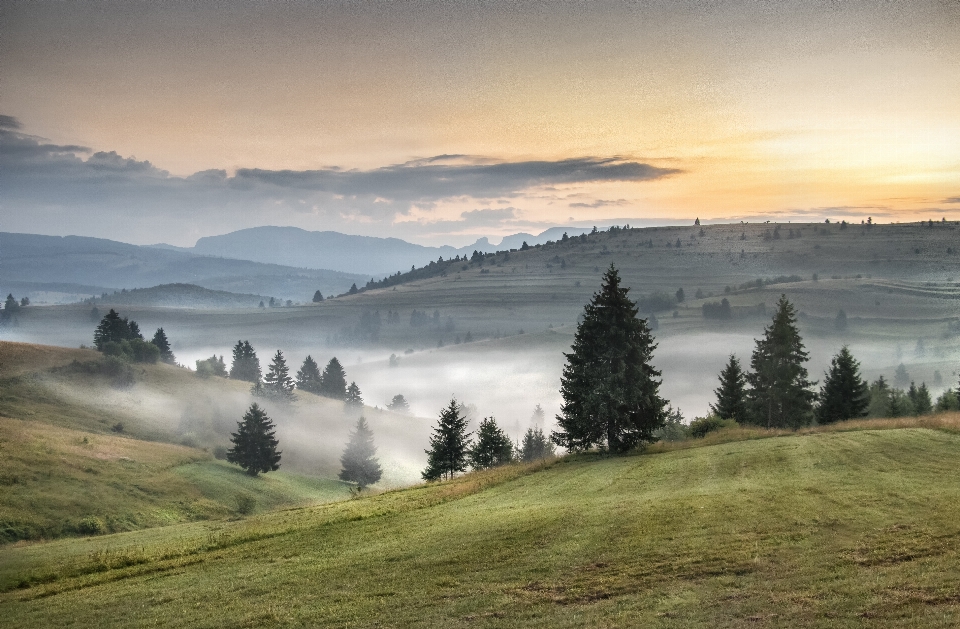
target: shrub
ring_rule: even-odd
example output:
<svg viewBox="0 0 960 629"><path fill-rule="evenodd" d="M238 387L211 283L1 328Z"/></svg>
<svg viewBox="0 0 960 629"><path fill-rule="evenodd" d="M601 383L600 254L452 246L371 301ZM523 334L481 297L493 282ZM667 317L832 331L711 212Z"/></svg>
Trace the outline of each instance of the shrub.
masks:
<svg viewBox="0 0 960 629"><path fill-rule="evenodd" d="M94 516L86 516L78 521L75 526L75 530L82 535L98 535L106 532L106 526L101 518Z"/></svg>
<svg viewBox="0 0 960 629"><path fill-rule="evenodd" d="M730 419L722 419L715 415L709 415L701 418L696 418L690 423L688 431L690 435L695 438L704 438L708 433L725 428L738 426L737 421Z"/></svg>
<svg viewBox="0 0 960 629"><path fill-rule="evenodd" d="M254 497L248 494L241 493L236 495L235 501L236 503L236 511L242 515L247 515L253 512L256 506L256 501Z"/></svg>

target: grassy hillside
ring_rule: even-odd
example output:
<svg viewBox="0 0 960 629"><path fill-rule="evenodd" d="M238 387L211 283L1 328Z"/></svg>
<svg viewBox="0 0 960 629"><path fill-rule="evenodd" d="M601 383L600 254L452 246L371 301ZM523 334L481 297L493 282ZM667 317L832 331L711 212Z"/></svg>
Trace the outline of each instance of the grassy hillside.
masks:
<svg viewBox="0 0 960 629"><path fill-rule="evenodd" d="M953 464L960 452L959 416L938 419L939 429L912 427L823 432L740 441L626 458L561 460L540 471L516 467L343 503L266 515L233 523L189 525L79 541L0 549L0 603L6 619L21 628L66 624L109 626L482 626L635 626L668 627L812 626L951 627L960 622L960 575L956 544L960 531L960 483Z"/></svg>
<svg viewBox="0 0 960 629"><path fill-rule="evenodd" d="M343 416L343 405L304 393L295 405L266 405L277 424L284 456L282 470L253 480L231 464L215 460L211 453L229 446L229 435L250 403L249 385L219 378L202 379L187 370L166 365L133 365L135 385L117 389L110 374L99 371L100 355L93 351L0 342L0 542L124 531L197 520L220 519L246 513L348 498L347 485L334 479L338 470L338 456L354 418ZM392 420L389 413L369 413L375 427ZM384 461L388 479L397 482L397 465ZM304 433L312 428L330 439L324 444Z"/></svg>
<svg viewBox="0 0 960 629"><path fill-rule="evenodd" d="M256 308L261 303L270 303L271 296L243 294L212 290L191 284L163 284L154 287L119 291L89 300L101 309L133 305L169 308L215 309L234 308Z"/></svg>

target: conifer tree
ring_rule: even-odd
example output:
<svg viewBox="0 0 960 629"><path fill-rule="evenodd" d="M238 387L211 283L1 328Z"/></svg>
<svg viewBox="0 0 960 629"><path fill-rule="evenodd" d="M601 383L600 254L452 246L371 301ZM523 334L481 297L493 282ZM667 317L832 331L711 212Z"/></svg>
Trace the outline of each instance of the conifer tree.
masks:
<svg viewBox="0 0 960 629"><path fill-rule="evenodd" d="M373 434L362 415L358 420L355 431L351 432L350 438L341 457L342 470L339 474L340 480L356 483L361 488L374 484L379 481L382 476L382 470L376 457L376 448L374 445Z"/></svg>
<svg viewBox="0 0 960 629"><path fill-rule="evenodd" d="M847 346L843 346L838 354L832 359L830 368L826 373L819 397L819 404L816 410L817 419L820 424L830 423L866 416L870 403L869 385L861 378L859 362L852 356Z"/></svg>
<svg viewBox="0 0 960 629"><path fill-rule="evenodd" d="M262 374L259 360L254 349L248 341L238 341L233 350L233 360L230 372L230 378L232 379L256 383L260 382Z"/></svg>
<svg viewBox="0 0 960 629"><path fill-rule="evenodd" d="M347 387L345 373L339 361L334 357L329 361L324 370L320 380L319 394L333 399L344 400L346 397L346 391Z"/></svg>
<svg viewBox="0 0 960 629"><path fill-rule="evenodd" d="M317 290L314 295L312 299L313 303L317 303L322 302L324 298L319 290Z"/></svg>
<svg viewBox="0 0 960 629"><path fill-rule="evenodd" d="M465 471L468 463L469 437L467 430L467 418L461 413L462 407L455 399L451 399L449 406L441 410L438 424L430 438L430 449L425 451L428 456L427 468L422 472L422 478L429 481L449 478L453 478L456 473Z"/></svg>
<svg viewBox="0 0 960 629"><path fill-rule="evenodd" d="M771 325L765 329L763 338L757 340L751 360L752 372L746 376L751 387L748 392L749 422L771 428L797 428L808 423L812 417L814 394L810 389L813 383L807 380L807 370L803 365L808 359L796 322L795 309L783 294L779 301Z"/></svg>
<svg viewBox="0 0 960 629"><path fill-rule="evenodd" d="M402 394L396 394L386 408L392 411L402 413L410 413L409 405L405 398Z"/></svg>
<svg viewBox="0 0 960 629"><path fill-rule="evenodd" d="M570 450L585 450L597 444L614 452L625 452L641 443L655 441L654 432L663 424L665 402L659 395L659 373L650 363L656 345L644 319L637 318L637 307L627 296L628 288L621 288L618 270L612 264L604 276L601 288L587 305L576 333L571 353L566 354L567 361L561 381L561 391L564 401L557 419L561 429L550 434L553 442Z"/></svg>
<svg viewBox="0 0 960 629"><path fill-rule="evenodd" d="M267 374L264 378L264 387L268 396L282 400L289 400L293 398L294 381L289 374L289 370L281 350L277 350Z"/></svg>
<svg viewBox="0 0 960 629"><path fill-rule="evenodd" d="M918 388L912 381L907 394L912 406L913 414L916 415L926 414L932 412L933 408L931 397L929 391L924 381Z"/></svg>
<svg viewBox="0 0 960 629"><path fill-rule="evenodd" d="M553 443L546 437L543 431L540 427L530 427L524 435L521 445L519 454L520 458L523 462L530 462L552 457L555 452Z"/></svg>
<svg viewBox="0 0 960 629"><path fill-rule="evenodd" d="M543 427L545 420L545 411L539 403L535 407L531 419L532 425L538 427Z"/></svg>
<svg viewBox="0 0 960 629"><path fill-rule="evenodd" d="M151 342L159 349L161 361L170 364L175 364L175 357L171 350L169 341L162 327L158 328Z"/></svg>
<svg viewBox="0 0 960 629"><path fill-rule="evenodd" d="M237 432L231 435L231 440L234 445L227 452L227 461L237 464L252 476L279 469L281 454L277 449L278 442L275 436L274 425L263 409L254 402L239 423Z"/></svg>
<svg viewBox="0 0 960 629"><path fill-rule="evenodd" d="M471 467L475 470L491 468L511 462L513 458L513 446L508 436L497 424L494 417L489 417L481 420L476 440L470 449L468 454Z"/></svg>
<svg viewBox="0 0 960 629"><path fill-rule="evenodd" d="M103 351L105 344L109 342L120 343L125 340L130 340L134 338L143 338L139 334L139 329L136 323L123 318L112 308L101 320L94 333L94 344L98 350Z"/></svg>
<svg viewBox="0 0 960 629"><path fill-rule="evenodd" d="M312 357L308 354L297 374L296 383L297 389L316 394L320 392L321 375L317 364Z"/></svg>
<svg viewBox="0 0 960 629"><path fill-rule="evenodd" d="M347 389L345 399L345 409L351 411L362 410L363 405L363 401L359 387L355 382L352 382Z"/></svg>
<svg viewBox="0 0 960 629"><path fill-rule="evenodd" d="M717 397L717 405L710 405L711 411L722 419L732 419L738 422L742 422L746 419L748 412L746 400L746 379L737 356L731 354L728 363L721 372L719 377L720 387L714 391Z"/></svg>

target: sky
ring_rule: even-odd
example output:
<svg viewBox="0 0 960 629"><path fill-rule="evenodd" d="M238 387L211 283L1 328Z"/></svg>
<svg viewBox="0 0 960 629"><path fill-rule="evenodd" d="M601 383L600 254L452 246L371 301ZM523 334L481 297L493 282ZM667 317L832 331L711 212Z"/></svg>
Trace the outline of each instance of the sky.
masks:
<svg viewBox="0 0 960 629"><path fill-rule="evenodd" d="M771 220L909 221L960 214L960 2L556 2L7 2L0 3L0 231L98 236L140 244L192 245L197 238L260 225L284 225L461 246L478 238L539 231L556 225L653 224Z"/></svg>

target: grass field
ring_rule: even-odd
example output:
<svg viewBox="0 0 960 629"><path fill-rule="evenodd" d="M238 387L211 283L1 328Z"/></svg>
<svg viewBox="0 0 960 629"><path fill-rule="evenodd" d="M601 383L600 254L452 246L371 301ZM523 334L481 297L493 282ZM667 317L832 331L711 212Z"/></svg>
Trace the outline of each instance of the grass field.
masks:
<svg viewBox="0 0 960 629"><path fill-rule="evenodd" d="M5 619L18 627L67 626L350 626L503 626L809 626L954 627L960 622L960 500L960 481L955 472L960 449L959 416L947 416L930 423L863 423L841 430L747 439L621 458L576 457L533 468L513 467L343 503L273 513L235 522L193 524L83 540L0 549L0 603Z"/></svg>
<svg viewBox="0 0 960 629"><path fill-rule="evenodd" d="M200 379L193 372L165 365L135 365L136 385L121 390L111 386L110 377L87 370L83 364L95 364L100 356L94 351L0 342L0 543L127 531L190 521L227 518L268 510L348 498L347 484L333 479L338 468L320 475L309 440L289 437L288 459L300 457L301 466L284 464L282 471L254 480L235 466L213 459L214 446L228 444L229 434L251 400L247 384L218 378ZM285 422L288 433L298 412L311 417L313 425L337 436L330 449L340 450L341 438L330 425L341 426L344 434L351 421L342 416L342 404L329 404L314 395L277 412L273 416ZM324 450L330 468L337 460Z"/></svg>

